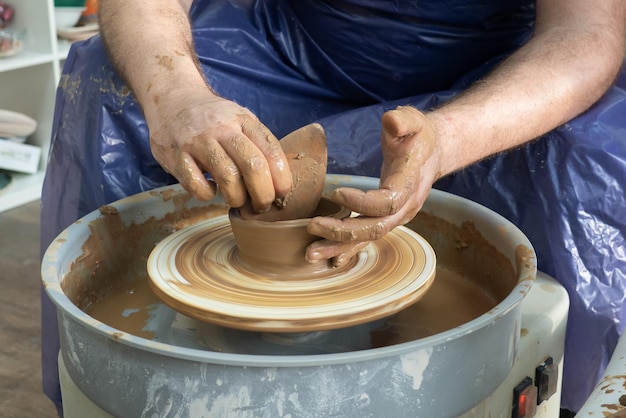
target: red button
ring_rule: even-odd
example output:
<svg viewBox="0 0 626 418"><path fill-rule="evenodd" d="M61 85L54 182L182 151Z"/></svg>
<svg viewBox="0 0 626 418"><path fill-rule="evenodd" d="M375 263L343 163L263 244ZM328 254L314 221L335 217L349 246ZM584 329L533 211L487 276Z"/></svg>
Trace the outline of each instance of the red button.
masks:
<svg viewBox="0 0 626 418"><path fill-rule="evenodd" d="M537 405L537 386L531 385L522 391L519 397L519 409L517 418L531 418L535 416Z"/></svg>
<svg viewBox="0 0 626 418"><path fill-rule="evenodd" d="M512 418L531 418L535 416L537 405L537 387L533 383L531 377L527 377L515 387L513 393Z"/></svg>

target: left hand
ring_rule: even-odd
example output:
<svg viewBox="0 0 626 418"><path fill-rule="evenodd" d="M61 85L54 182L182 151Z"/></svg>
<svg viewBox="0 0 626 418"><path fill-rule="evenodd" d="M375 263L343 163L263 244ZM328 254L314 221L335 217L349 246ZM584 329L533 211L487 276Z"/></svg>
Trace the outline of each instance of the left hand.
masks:
<svg viewBox="0 0 626 418"><path fill-rule="evenodd" d="M397 226L405 224L413 219L422 206L431 189L432 184L441 176L441 152L435 124L423 113L411 106L403 106L387 112L382 117L381 149L384 156L379 189L366 191L350 188L338 188L333 193L330 199L359 214L359 216L342 220L324 217L313 218L308 226L309 233L325 238L311 244L307 249L306 258L312 262L328 259L336 266L341 266L371 241L381 238Z"/></svg>

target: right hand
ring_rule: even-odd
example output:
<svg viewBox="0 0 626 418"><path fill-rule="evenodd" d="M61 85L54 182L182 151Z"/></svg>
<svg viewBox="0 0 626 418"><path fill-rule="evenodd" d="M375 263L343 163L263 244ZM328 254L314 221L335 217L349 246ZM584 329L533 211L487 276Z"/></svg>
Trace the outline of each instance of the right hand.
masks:
<svg viewBox="0 0 626 418"><path fill-rule="evenodd" d="M442 156L440 135L434 122L419 110L410 106L402 106L384 113L382 118L381 146L383 157L379 189L365 191L344 187L335 189L331 197L333 201L344 207L360 214L360 216L337 219L326 217L314 217L308 225L308 233L325 238L314 242L307 248L307 259L313 262L328 259L336 266L344 264L370 241L380 239L397 226L405 224L415 217L426 199L434 182L441 177Z"/></svg>
<svg viewBox="0 0 626 418"><path fill-rule="evenodd" d="M283 197L290 191L292 178L286 158L277 138L248 109L214 94L208 89L200 91L182 91L178 89L170 93L166 99L155 100L149 110L143 106L150 131L150 141L152 153L161 166L175 177L186 190L199 200L211 200L216 194L216 183L228 206L240 208L249 198L255 211L261 213L269 210L274 201ZM210 174L212 181L208 181L204 176L205 172Z"/></svg>

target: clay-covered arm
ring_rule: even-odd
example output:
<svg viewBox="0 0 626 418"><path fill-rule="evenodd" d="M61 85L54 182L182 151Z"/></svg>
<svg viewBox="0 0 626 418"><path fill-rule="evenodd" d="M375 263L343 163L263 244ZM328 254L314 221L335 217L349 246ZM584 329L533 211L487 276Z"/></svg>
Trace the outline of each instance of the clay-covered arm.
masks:
<svg viewBox="0 0 626 418"><path fill-rule="evenodd" d="M188 14L192 0L102 0L99 6L100 31L113 64L132 90L143 110L149 128L151 148L156 160L196 197L203 200L210 200L217 193L214 184L205 179L204 172L208 172L219 187L227 203L235 207L241 206L250 198L254 209L261 212L269 209L272 202L285 196L291 188L291 177L285 156L276 138L250 111L215 94L207 84L197 61Z"/></svg>
<svg viewBox="0 0 626 418"><path fill-rule="evenodd" d="M434 182L439 178L484 158L530 141L566 122L588 108L608 89L618 72L624 56L626 32L626 2L622 0L605 0L598 2L583 0L538 0L535 32L530 40L490 74L456 98L430 113L424 114L411 107L402 107L383 114L381 142L384 160L381 175L380 189L366 192L348 188L336 190L333 199L364 216L341 221L317 217L309 224L309 232L327 239L313 243L306 256L313 261L336 257L335 262L340 264L362 246L357 243L380 238L396 226L404 224L414 217L422 206Z"/></svg>
<svg viewBox="0 0 626 418"><path fill-rule="evenodd" d="M192 0L103 0L99 6L99 14L100 32L113 63L115 67L132 89L141 104L155 100L161 94L167 94L171 87L178 85L177 80L183 78L196 89L209 90L196 62L188 14Z"/></svg>
<svg viewBox="0 0 626 418"><path fill-rule="evenodd" d="M575 117L596 102L612 83L623 61L625 48L626 4L623 0L604 0L600 2L591 2L584 0L540 0L537 4L537 17L534 34L531 40L485 78L455 99L427 116L435 123L441 142L441 174L445 175L492 154L512 148L538 137Z"/></svg>

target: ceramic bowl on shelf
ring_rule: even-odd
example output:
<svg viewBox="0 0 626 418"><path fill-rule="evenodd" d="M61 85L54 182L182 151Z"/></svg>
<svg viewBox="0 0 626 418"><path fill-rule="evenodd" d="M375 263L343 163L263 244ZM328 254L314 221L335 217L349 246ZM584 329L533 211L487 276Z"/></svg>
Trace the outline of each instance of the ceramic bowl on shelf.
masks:
<svg viewBox="0 0 626 418"><path fill-rule="evenodd" d="M12 56L18 53L23 49L25 38L25 32L21 31L21 32L6 30L0 30L0 58Z"/></svg>
<svg viewBox="0 0 626 418"><path fill-rule="evenodd" d="M78 22L85 7L55 7L55 20L57 29L62 28L70 28L75 26Z"/></svg>
<svg viewBox="0 0 626 418"><path fill-rule="evenodd" d="M14 15L14 7L9 4L0 0L0 29L3 29L9 26L13 19Z"/></svg>
<svg viewBox="0 0 626 418"><path fill-rule="evenodd" d="M87 39L99 32L99 28L97 24L88 24L90 25L72 27L66 28L57 28L57 36L61 39L73 42Z"/></svg>

